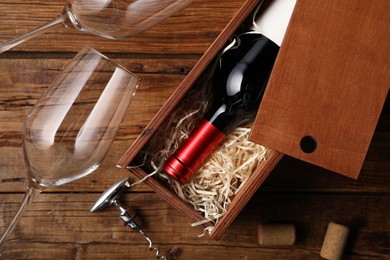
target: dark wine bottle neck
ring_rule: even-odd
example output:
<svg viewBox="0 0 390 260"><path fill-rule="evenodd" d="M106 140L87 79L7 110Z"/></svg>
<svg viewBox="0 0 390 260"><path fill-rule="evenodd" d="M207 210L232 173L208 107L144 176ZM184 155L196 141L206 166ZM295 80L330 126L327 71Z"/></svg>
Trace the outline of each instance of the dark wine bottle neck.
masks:
<svg viewBox="0 0 390 260"><path fill-rule="evenodd" d="M233 127L247 119L253 117L261 101L279 49L279 46L263 35L259 34L245 34L240 37L240 46L236 49L224 53L221 59L220 65L216 70L213 80L213 85L216 90L213 107L206 113L205 118L221 131L225 133L229 132Z"/></svg>

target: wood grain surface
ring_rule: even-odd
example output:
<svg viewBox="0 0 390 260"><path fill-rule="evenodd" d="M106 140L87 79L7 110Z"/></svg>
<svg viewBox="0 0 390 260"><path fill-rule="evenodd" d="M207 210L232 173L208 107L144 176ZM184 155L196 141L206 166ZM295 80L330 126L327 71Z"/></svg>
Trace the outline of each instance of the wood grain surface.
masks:
<svg viewBox="0 0 390 260"><path fill-rule="evenodd" d="M116 169L115 164L169 97L244 2L243 0L217 1L194 0L187 8L143 34L124 41L105 40L68 29L60 29L27 42L11 51L0 55L0 226L1 233L16 211L25 191L26 174L21 146L21 130L23 119L36 101L69 60L86 44L106 54L134 72L143 79L135 101L130 107L116 139L101 167L92 174L78 181L44 192L30 208L16 229L0 259L154 259L153 254L148 252L146 242L137 234L122 225L117 218L118 212L112 208L92 215L89 210L100 195L107 187L129 175L128 171ZM157 196L150 188L143 184L136 186L123 197L123 202L136 208L143 218L145 232L161 247L163 253L175 255L175 259L320 259L319 254L327 225L331 221L347 225L352 229L344 259L390 259L390 149L390 103L387 99L361 172L359 179L355 181L290 157L284 157L233 223L220 241L215 241L207 236L197 237L203 230L191 227L189 220ZM50 19L62 9L63 1L22 0L0 1L0 41L28 30ZM257 224L264 221L295 223L299 237L293 247L262 247L257 244Z"/></svg>
<svg viewBox="0 0 390 260"><path fill-rule="evenodd" d="M295 9L266 90L250 139L281 152L356 179L359 174L381 111L390 87L390 53L388 49L390 42L390 30L383 29L390 25L390 2L386 0L379 1L326 1L318 2L307 0L297 1ZM305 151L301 146L303 137L310 137L315 143L314 151Z"/></svg>

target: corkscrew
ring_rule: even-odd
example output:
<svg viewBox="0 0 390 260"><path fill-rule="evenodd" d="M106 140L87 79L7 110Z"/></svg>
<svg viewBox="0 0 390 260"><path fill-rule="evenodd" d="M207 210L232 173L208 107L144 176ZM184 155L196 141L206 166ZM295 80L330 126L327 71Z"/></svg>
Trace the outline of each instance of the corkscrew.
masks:
<svg viewBox="0 0 390 260"><path fill-rule="evenodd" d="M167 257L160 255L160 251L158 247L155 247L152 241L141 228L141 220L139 216L134 209L129 207L125 208L118 200L121 194L127 189L131 187L131 185L128 178L127 178L113 185L103 193L92 208L90 212L94 213L99 211L106 207L114 205L120 210L120 214L119 218L128 226L133 230L138 232L145 238L148 243L149 251L155 251L156 255L156 259L162 259L166 260Z"/></svg>

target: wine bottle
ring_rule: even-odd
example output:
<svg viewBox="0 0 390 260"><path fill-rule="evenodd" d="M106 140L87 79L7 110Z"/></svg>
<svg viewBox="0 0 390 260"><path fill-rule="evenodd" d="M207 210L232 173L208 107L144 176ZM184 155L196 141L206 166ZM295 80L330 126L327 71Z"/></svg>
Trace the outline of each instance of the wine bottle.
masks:
<svg viewBox="0 0 390 260"><path fill-rule="evenodd" d="M219 65L214 72L212 84L214 92L213 104L200 123L189 136L166 162L163 167L164 172L181 183L185 183L222 141L226 135L235 127L244 121L253 119L259 106L275 61L282 40L296 1L284 0L276 0L269 3L257 19L251 32L240 35L237 48L226 51L220 58Z"/></svg>

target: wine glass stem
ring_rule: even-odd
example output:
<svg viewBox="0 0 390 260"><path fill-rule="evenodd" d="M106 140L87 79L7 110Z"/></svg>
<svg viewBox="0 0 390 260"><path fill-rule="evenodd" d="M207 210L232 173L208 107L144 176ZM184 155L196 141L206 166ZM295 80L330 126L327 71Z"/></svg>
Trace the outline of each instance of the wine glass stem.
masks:
<svg viewBox="0 0 390 260"><path fill-rule="evenodd" d="M61 23L64 23L65 19L66 19L64 15L61 14L55 18L51 21L31 31L24 34L22 34L12 39L6 41L0 44L0 53L2 53L26 41L53 28L55 26Z"/></svg>
<svg viewBox="0 0 390 260"><path fill-rule="evenodd" d="M42 191L37 188L36 188L31 185L29 185L19 209L14 217L12 221L6 230L3 234L0 240L0 255L3 248L6 243L8 238L12 232L19 221L23 214L31 203L41 192Z"/></svg>

